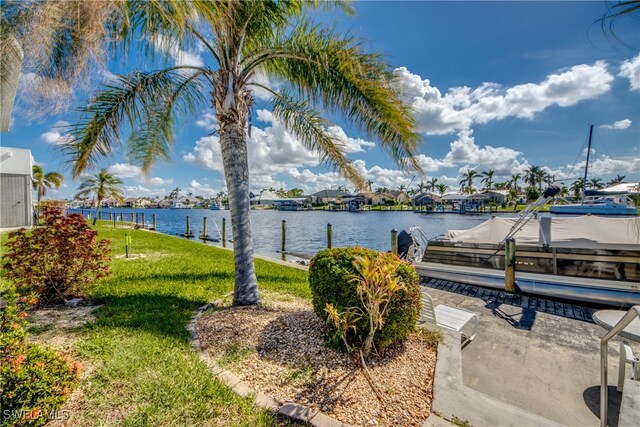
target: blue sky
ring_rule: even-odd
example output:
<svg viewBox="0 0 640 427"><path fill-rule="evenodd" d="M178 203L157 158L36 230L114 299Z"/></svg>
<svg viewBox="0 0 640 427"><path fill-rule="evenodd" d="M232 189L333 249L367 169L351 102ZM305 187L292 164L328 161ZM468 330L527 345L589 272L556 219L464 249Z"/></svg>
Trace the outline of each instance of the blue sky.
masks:
<svg viewBox="0 0 640 427"><path fill-rule="evenodd" d="M366 48L382 52L394 71L394 81L406 101L413 105L423 141L419 157L428 178L434 177L457 189L460 173L470 167L480 171L495 169L499 181L532 165L543 166L559 180L580 177L585 158L580 155L590 124L595 124L594 153L590 176L607 180L616 174L627 175L627 181L640 181L640 35L637 19L619 19L616 33L624 43L605 35L595 21L605 13L605 2L585 2L357 2L355 17L346 17L335 12L315 14L318 20L335 24L340 32L350 32L364 39ZM207 135L216 127L211 111L202 110L197 116L180 122L171 162L155 166L149 180L142 179L139 169L120 153L103 163L125 180L127 196L163 196L176 187L195 194L212 195L224 188L217 138ZM253 139L249 142L252 190L271 187L301 187L308 192L348 184L329 169L318 165L317 156L303 148L271 115L267 96L256 92ZM24 77L11 131L2 135L2 145L32 149L34 159L48 170L64 171L67 177L64 188L47 193L51 198L72 197L79 183L71 181L56 143L65 135L61 126L75 121L74 113L64 112L34 119L28 114L28 75ZM330 131L343 139L358 167L376 187L415 183L422 177L402 174L374 140L369 140L338 119ZM150 70L161 65L137 58L114 58L105 69L93 72L94 80L107 82L113 73L125 73L138 69ZM197 50L169 52L168 63L208 63L209 59ZM88 94L76 88L71 105L79 106ZM278 82L262 79L276 89Z"/></svg>

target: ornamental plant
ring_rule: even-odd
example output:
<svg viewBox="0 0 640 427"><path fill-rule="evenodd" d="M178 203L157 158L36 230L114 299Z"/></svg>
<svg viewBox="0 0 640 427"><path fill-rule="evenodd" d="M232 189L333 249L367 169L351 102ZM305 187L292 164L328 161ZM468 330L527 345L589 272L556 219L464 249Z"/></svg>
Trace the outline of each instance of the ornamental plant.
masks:
<svg viewBox="0 0 640 427"><path fill-rule="evenodd" d="M7 284L0 294L3 303L0 307L0 426L37 426L45 424L55 413L67 399L77 381L80 365L71 361L68 356L26 341L26 334L24 330L28 307L36 304L36 298L30 295L19 296L13 284Z"/></svg>
<svg viewBox="0 0 640 427"><path fill-rule="evenodd" d="M46 208L43 213L43 226L29 231L23 229L10 233L6 246L7 252L2 259L6 278L14 282L22 294L32 291L36 293L41 304L60 303L69 298L84 295L87 289L99 279L109 275L110 248L108 240L98 240L97 233L88 226L81 215L73 214L65 217L60 210Z"/></svg>
<svg viewBox="0 0 640 427"><path fill-rule="evenodd" d="M374 348L382 349L399 340L405 339L415 327L421 307L421 297L417 274L413 266L400 260L396 255L356 247L321 250L310 262L309 279L315 313L320 317L327 320L329 328L326 338L329 345L337 349L349 352L359 348L366 354Z"/></svg>

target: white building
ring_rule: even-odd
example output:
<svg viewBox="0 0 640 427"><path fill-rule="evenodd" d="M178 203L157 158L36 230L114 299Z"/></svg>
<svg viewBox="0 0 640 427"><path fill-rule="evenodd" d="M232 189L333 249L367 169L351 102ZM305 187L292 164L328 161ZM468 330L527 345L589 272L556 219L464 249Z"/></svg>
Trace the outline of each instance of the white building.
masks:
<svg viewBox="0 0 640 427"><path fill-rule="evenodd" d="M0 147L0 228L27 227L32 226L33 211L32 202L32 176L33 158L29 149L22 149L6 147Z"/></svg>

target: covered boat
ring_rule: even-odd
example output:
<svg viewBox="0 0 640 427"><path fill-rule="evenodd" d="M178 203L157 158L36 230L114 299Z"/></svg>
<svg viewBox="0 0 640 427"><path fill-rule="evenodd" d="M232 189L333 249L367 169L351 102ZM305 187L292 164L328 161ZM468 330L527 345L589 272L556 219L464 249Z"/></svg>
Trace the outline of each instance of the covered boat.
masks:
<svg viewBox="0 0 640 427"><path fill-rule="evenodd" d="M556 217L539 215L524 222L519 218L495 217L471 229L462 231L450 230L440 239L429 241L421 261L415 263L420 274L429 277L504 289L505 260L504 247L505 237L514 237L516 244L516 284L519 291L527 293L623 306L640 304L640 217L604 217L589 215L574 217Z"/></svg>

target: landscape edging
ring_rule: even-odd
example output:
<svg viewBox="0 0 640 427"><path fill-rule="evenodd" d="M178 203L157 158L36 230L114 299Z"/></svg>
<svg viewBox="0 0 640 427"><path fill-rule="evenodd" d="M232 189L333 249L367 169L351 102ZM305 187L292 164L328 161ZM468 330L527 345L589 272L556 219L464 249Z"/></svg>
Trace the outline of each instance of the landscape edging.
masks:
<svg viewBox="0 0 640 427"><path fill-rule="evenodd" d="M280 402L272 397L263 393L256 392L233 373L220 367L209 355L207 351L203 349L197 333L196 322L211 305L207 304L198 309L196 313L192 316L186 330L190 333L190 341L191 345L198 353L200 357L214 375L222 382L229 387L237 394L243 397L253 396L254 403L261 408L290 418L296 420L308 423L315 427L351 427L349 424L343 423L305 405L294 402Z"/></svg>

